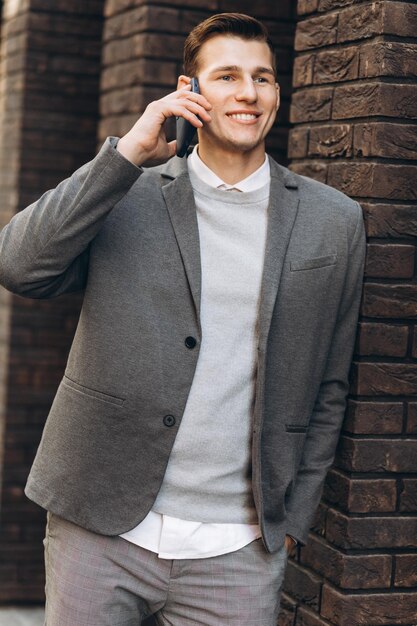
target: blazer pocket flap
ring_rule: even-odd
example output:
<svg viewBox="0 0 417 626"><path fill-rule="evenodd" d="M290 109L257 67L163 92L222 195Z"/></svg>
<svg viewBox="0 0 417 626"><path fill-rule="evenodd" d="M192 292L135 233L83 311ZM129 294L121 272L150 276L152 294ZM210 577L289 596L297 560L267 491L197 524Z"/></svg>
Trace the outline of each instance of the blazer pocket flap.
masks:
<svg viewBox="0 0 417 626"><path fill-rule="evenodd" d="M122 406L124 403L124 399L122 398L105 393L80 384L64 375L62 382L65 385L70 388L93 398L119 406Z"/></svg>
<svg viewBox="0 0 417 626"><path fill-rule="evenodd" d="M303 270L314 269L328 266L335 265L337 260L337 254L333 253L325 256L311 258L297 259L290 261L290 267L291 271L298 271Z"/></svg>
<svg viewBox="0 0 417 626"><path fill-rule="evenodd" d="M285 424L285 426L286 432L293 433L303 433L307 432L308 428L308 424L304 425L300 424Z"/></svg>

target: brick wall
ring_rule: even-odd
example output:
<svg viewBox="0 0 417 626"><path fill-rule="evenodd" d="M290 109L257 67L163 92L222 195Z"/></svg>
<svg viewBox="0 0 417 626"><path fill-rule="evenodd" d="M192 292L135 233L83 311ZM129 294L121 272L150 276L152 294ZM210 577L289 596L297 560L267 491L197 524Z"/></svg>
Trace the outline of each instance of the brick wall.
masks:
<svg viewBox="0 0 417 626"><path fill-rule="evenodd" d="M289 0L273 3L268 0L257 2L255 7L247 0L242 3L235 0L162 0L156 4L139 0L124 1L118 0L107 0L105 7L105 18L103 52L103 68L101 84L99 139L100 143L110 134L121 136L132 126L149 102L165 95L175 89L177 77L182 73L182 50L185 37L196 24L212 14L223 11L245 11L264 21L277 48L277 64L282 92L282 103L278 121L271 133L268 146L269 152L284 164L287 159L287 148L289 107L293 56L293 43L295 24L295 5ZM173 139L174 124L168 124L167 134Z"/></svg>
<svg viewBox="0 0 417 626"><path fill-rule="evenodd" d="M289 564L285 585L284 610L279 621L281 626L415 625L417 621L417 397L417 298L415 253L417 180L417 87L414 79L417 73L416 4L390 1L358 2L351 0L299 0L291 115L294 125L288 146L293 170L330 184L358 200L364 209L368 239L366 274L360 324L352 374L351 398L335 462L327 477L323 496L308 543Z"/></svg>
<svg viewBox="0 0 417 626"><path fill-rule="evenodd" d="M96 0L81 2L77 0L32 0L18 3L5 0L1 40L0 109L0 223L6 223L14 213L41 195L94 155L96 142L103 2ZM73 296L41 302L11 296L1 288L0 293L0 448L4 453L1 484L0 569L0 602L23 601L43 601L43 557L42 542L45 520L44 512L25 498L23 489L49 407L63 371L68 349L78 315L79 298Z"/></svg>

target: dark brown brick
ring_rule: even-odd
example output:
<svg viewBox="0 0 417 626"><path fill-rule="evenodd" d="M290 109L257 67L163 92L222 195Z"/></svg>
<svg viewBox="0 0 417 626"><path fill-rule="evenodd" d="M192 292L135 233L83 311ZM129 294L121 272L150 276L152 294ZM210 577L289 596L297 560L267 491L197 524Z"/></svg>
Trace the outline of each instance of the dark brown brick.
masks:
<svg viewBox="0 0 417 626"><path fill-rule="evenodd" d="M315 512L311 529L313 532L320 536L324 536L325 534L327 512L329 508L328 505L321 501L318 506Z"/></svg>
<svg viewBox="0 0 417 626"><path fill-rule="evenodd" d="M410 2L403 2L400 4L394 1L386 1L382 3L384 11L384 34L389 35L395 35L405 37L415 37L415 26L417 18L417 6Z"/></svg>
<svg viewBox="0 0 417 626"><path fill-rule="evenodd" d="M417 547L417 517L413 516L389 517L378 516L366 517L355 517L347 516L336 510L329 508L327 515L326 538L332 544L343 549L357 549L364 550L394 548L404 548L413 549Z"/></svg>
<svg viewBox="0 0 417 626"><path fill-rule="evenodd" d="M103 95L101 98L100 109L103 116L115 115L121 113L135 113L139 116L140 112L144 110L149 103L166 95L166 90L159 87L148 87L134 86L129 88L116 90Z"/></svg>
<svg viewBox="0 0 417 626"><path fill-rule="evenodd" d="M360 54L359 77L364 78L371 78L380 76L411 77L417 75L417 46L413 44L397 42L385 42L375 42L365 45L360 48Z"/></svg>
<svg viewBox="0 0 417 626"><path fill-rule="evenodd" d="M379 356L405 357L407 353L408 335L408 326L402 326L391 324L370 323L364 322L359 325L358 344L358 352L363 356L368 356L372 355Z"/></svg>
<svg viewBox="0 0 417 626"><path fill-rule="evenodd" d="M348 47L320 52L315 56L314 65L314 76L313 80L314 84L322 84L341 81L353 80L358 77L359 56L359 49L356 47Z"/></svg>
<svg viewBox="0 0 417 626"><path fill-rule="evenodd" d="M347 157L351 156L352 152L353 131L351 126L347 124L339 125L334 124L323 126L313 126L310 130L308 148L308 155L312 157L327 157L343 156Z"/></svg>
<svg viewBox="0 0 417 626"><path fill-rule="evenodd" d="M328 472L323 492L326 501L335 505L346 512L355 513L365 513L392 512L396 510L397 485L396 481L391 479L352 479L336 469L332 469Z"/></svg>
<svg viewBox="0 0 417 626"><path fill-rule="evenodd" d="M388 158L407 159L417 159L417 127L412 125L398 124L384 122L380 123L371 123L354 125L354 155L360 157L370 157L375 156Z"/></svg>
<svg viewBox="0 0 417 626"><path fill-rule="evenodd" d="M383 204L377 203L361 202L364 213L368 237L393 237L397 238L406 237L417 237L417 213L414 205Z"/></svg>
<svg viewBox="0 0 417 626"><path fill-rule="evenodd" d="M417 174L417 166L407 165L388 165L380 163L355 162L351 163L343 163L335 162L329 164L328 184L342 191L348 195L360 197L388 198L395 200L417 199L417 188L413 182Z"/></svg>
<svg viewBox="0 0 417 626"><path fill-rule="evenodd" d="M319 12L326 12L332 10L349 6L353 4L357 4L363 2L363 0L319 0L319 9L318 7Z"/></svg>
<svg viewBox="0 0 417 626"><path fill-rule="evenodd" d="M364 296L362 309L362 313L367 316L380 318L391 317L402 319L407 318L417 318L417 285L412 284L408 285L398 284L399 285L379 284L374 284L370 283L365 285L364 290Z"/></svg>
<svg viewBox="0 0 417 626"><path fill-rule="evenodd" d="M359 395L417 395L417 364L401 363L368 363L362 362L355 365L355 386L356 390Z"/></svg>
<svg viewBox="0 0 417 626"><path fill-rule="evenodd" d="M230 12L238 10L243 13L249 14L253 14L254 10L253 0L241 0L237 9L235 0L218 0L218 3L215 12ZM274 17L279 18L290 18L292 9L291 4L287 1L283 1L274 5ZM262 19L265 17L271 17L271 6L269 0L260 0L256 7L256 16ZM181 4L181 0L175 0L180 4ZM195 0L192 1L195 7ZM204 5L205 8L208 8Z"/></svg>
<svg viewBox="0 0 417 626"><path fill-rule="evenodd" d="M308 160L309 161L297 162L293 162L290 169L295 172L302 175L307 176L316 180L320 182L326 183L327 179L327 172L328 166L326 163L318 161Z"/></svg>
<svg viewBox="0 0 417 626"><path fill-rule="evenodd" d="M296 128L291 130L289 135L288 150L288 157L294 159L306 157L307 155L308 136L309 132L308 128L302 127L300 128Z"/></svg>
<svg viewBox="0 0 417 626"><path fill-rule="evenodd" d="M297 616L295 626L332 626L329 622L310 610L303 606L299 606L297 610Z"/></svg>
<svg viewBox="0 0 417 626"><path fill-rule="evenodd" d="M106 20L103 33L103 39L105 42L121 38L125 38L137 33L145 32L150 30L157 32L161 30L176 33L180 32L180 14L178 10L165 7L158 7L146 5L142 5Z"/></svg>
<svg viewBox="0 0 417 626"><path fill-rule="evenodd" d="M376 116L385 116L404 119L417 119L417 85L408 84L373 83L361 83L343 86L339 86L335 88L332 116L333 119L366 118Z"/></svg>
<svg viewBox="0 0 417 626"><path fill-rule="evenodd" d="M347 416L343 424L343 430L349 432L357 434L400 434L402 431L404 407L402 402L383 402L357 401L350 399L348 402Z"/></svg>
<svg viewBox="0 0 417 626"><path fill-rule="evenodd" d="M369 277L380 278L412 278L414 273L415 247L410 245L386 244L369 244L367 250L367 258L365 271L365 275Z"/></svg>
<svg viewBox="0 0 417 626"><path fill-rule="evenodd" d="M333 14L324 16L310 18L298 23L295 38L295 42L294 46L296 51L300 51L332 44L336 43L337 33L337 24L338 16Z"/></svg>
<svg viewBox="0 0 417 626"><path fill-rule="evenodd" d="M339 587L346 589L381 588L390 587L391 580L392 558L388 555L368 555L350 556L343 553L319 537L311 536L307 545L301 549L301 563Z"/></svg>
<svg viewBox="0 0 417 626"><path fill-rule="evenodd" d="M291 106L290 120L294 123L325 120L330 119L331 107L333 92L333 88L322 88L318 89L312 89L295 92L292 99Z"/></svg>
<svg viewBox="0 0 417 626"><path fill-rule="evenodd" d="M412 554L400 554L395 557L396 563L394 585L396 587L417 587L417 553Z"/></svg>
<svg viewBox="0 0 417 626"><path fill-rule="evenodd" d="M383 2L375 2L371 4L360 4L340 12L339 20L337 41L340 43L360 39L368 38L383 32L384 20Z"/></svg>
<svg viewBox="0 0 417 626"><path fill-rule="evenodd" d="M299 15L303 15L315 12L317 9L319 0L298 0L297 5L297 11Z"/></svg>
<svg viewBox="0 0 417 626"><path fill-rule="evenodd" d="M359 363L356 367L356 388L359 395L417 395L417 364L401 363Z"/></svg>
<svg viewBox="0 0 417 626"><path fill-rule="evenodd" d="M283 590L281 597L281 607L285 609L289 612L293 614L295 613L297 606L297 604L293 597L289 594L288 594L284 591Z"/></svg>
<svg viewBox="0 0 417 626"><path fill-rule="evenodd" d="M354 439L345 435L339 441L338 451L335 461L335 466L347 471L360 472L411 472L415 471L415 460L417 457L417 440L413 439L401 440L403 439Z"/></svg>
<svg viewBox="0 0 417 626"><path fill-rule="evenodd" d="M313 80L313 67L314 63L315 55L311 54L306 54L295 57L297 58L294 60L293 73L293 87L296 88L306 86L311 84Z"/></svg>
<svg viewBox="0 0 417 626"><path fill-rule="evenodd" d="M277 626L294 626L294 620L295 618L294 613L283 608L281 608L280 612L278 617Z"/></svg>
<svg viewBox="0 0 417 626"><path fill-rule="evenodd" d="M413 337L412 350L412 354L413 358L417 358L417 330L415 326L414 325L413 332Z"/></svg>
<svg viewBox="0 0 417 626"><path fill-rule="evenodd" d="M357 594L353 595L343 594L324 584L321 614L339 626L349 626L356 625L367 626L371 623L383 626L401 625L410 626L410 616L417 615L417 593L397 593L393 592L369 594Z"/></svg>
<svg viewBox="0 0 417 626"><path fill-rule="evenodd" d="M413 402L408 403L407 426L406 432L409 434L417 434L417 403Z"/></svg>
<svg viewBox="0 0 417 626"><path fill-rule="evenodd" d="M408 478L404 478L402 481L402 488L400 491L400 512L417 512L417 479Z"/></svg>
<svg viewBox="0 0 417 626"><path fill-rule="evenodd" d="M288 563L285 574L285 579L283 585L283 589L293 597L297 602L305 604L316 610L319 608L319 603L321 587L322 583L321 578L311 571L290 560Z"/></svg>
<svg viewBox="0 0 417 626"><path fill-rule="evenodd" d="M102 92L134 85L154 84L175 86L176 82L177 63L161 62L151 59L138 59L136 60L111 66L103 70L101 78L101 86Z"/></svg>
<svg viewBox="0 0 417 626"><path fill-rule="evenodd" d="M102 59L105 66L142 57L152 57L159 58L162 63L165 59L171 62L174 60L179 61L182 57L182 49L184 40L183 36L168 34L161 38L159 34L145 33L136 34L128 38L110 41L103 46L103 55Z"/></svg>

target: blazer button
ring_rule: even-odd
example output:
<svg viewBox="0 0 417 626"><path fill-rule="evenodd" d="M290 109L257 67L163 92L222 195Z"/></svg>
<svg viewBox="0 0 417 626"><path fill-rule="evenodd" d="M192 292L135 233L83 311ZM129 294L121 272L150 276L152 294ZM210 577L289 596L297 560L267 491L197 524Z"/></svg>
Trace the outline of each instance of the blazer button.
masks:
<svg viewBox="0 0 417 626"><path fill-rule="evenodd" d="M187 336L185 340L185 344L187 348L192 349L196 346L197 342L195 338L191 336Z"/></svg>
<svg viewBox="0 0 417 626"><path fill-rule="evenodd" d="M173 427L171 426L175 425L176 421L175 417L172 415L165 415L163 419L163 421L164 425L168 427Z"/></svg>

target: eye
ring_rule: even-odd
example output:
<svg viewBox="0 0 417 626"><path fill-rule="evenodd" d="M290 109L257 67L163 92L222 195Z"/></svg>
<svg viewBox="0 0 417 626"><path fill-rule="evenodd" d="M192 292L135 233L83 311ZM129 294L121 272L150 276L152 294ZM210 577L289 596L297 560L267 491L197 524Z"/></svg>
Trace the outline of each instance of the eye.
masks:
<svg viewBox="0 0 417 626"><path fill-rule="evenodd" d="M254 82L262 84L264 83L268 83L268 79L264 77L256 77L254 80Z"/></svg>
<svg viewBox="0 0 417 626"><path fill-rule="evenodd" d="M232 80L232 76L228 75L223 75L225 76L221 76L220 79L221 80L226 82L230 82Z"/></svg>

